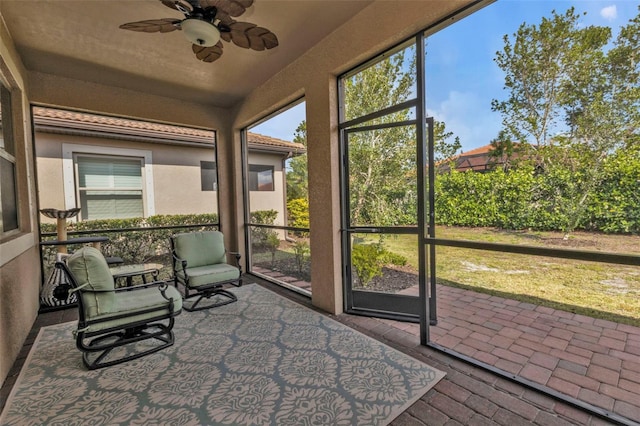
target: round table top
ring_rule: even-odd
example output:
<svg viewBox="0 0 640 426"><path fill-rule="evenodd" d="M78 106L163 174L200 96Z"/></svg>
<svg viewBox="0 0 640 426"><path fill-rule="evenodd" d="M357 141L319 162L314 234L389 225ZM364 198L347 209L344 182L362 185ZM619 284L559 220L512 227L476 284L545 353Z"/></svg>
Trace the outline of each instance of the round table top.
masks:
<svg viewBox="0 0 640 426"><path fill-rule="evenodd" d="M66 210L60 210L53 208L47 208L39 210L43 215L49 218L62 219L71 218L77 216L81 209L79 208L74 208Z"/></svg>

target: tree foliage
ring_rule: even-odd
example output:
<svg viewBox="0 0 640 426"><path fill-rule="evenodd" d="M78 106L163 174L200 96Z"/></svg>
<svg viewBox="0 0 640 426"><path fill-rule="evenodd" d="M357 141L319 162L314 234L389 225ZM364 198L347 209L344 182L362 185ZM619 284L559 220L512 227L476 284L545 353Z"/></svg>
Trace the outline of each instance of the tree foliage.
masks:
<svg viewBox="0 0 640 426"><path fill-rule="evenodd" d="M359 225L389 226L415 224L417 220L417 144L415 126L409 125L349 133L347 141L348 149L348 175L350 215L351 223ZM347 120L367 115L401 103L415 96L415 52L413 48L407 48L359 72L345 81L345 115ZM462 146L458 138L451 139L454 135L446 130L445 123L435 122L434 129L436 157L442 159L452 157ZM412 111L405 110L390 113L365 124L379 124L403 122L411 118Z"/></svg>
<svg viewBox="0 0 640 426"><path fill-rule="evenodd" d="M502 114L503 130L494 142L495 156L506 154L511 158L533 162L537 171L548 175L532 191L547 202L558 217L564 218L559 227L568 234L583 223L593 196L605 177L605 162L607 158L639 141L640 117L640 74L639 69L640 35L640 15L630 21L621 31L611 48L612 31L608 27L580 25L580 15L572 7L562 14L552 11L552 18L543 18L539 25L522 24L512 38L504 35L504 48L496 54L495 61L505 74L505 88L509 94L505 100L493 100L492 109ZM516 156L512 148L517 145L520 151Z"/></svg>
<svg viewBox="0 0 640 426"><path fill-rule="evenodd" d="M443 161L454 157L462 147L460 140L457 135L452 142L450 142L450 138L454 136L454 132L447 131L445 122L434 120L434 158L435 162Z"/></svg>
<svg viewBox="0 0 640 426"><path fill-rule="evenodd" d="M293 157L289 160L287 164L286 178L287 192L287 201L298 199L304 199L308 200L308 182L307 159L307 153ZM306 124L306 120L303 120L298 126L295 132L293 142L303 144L307 148Z"/></svg>
<svg viewBox="0 0 640 426"><path fill-rule="evenodd" d="M416 190L415 179L415 130L413 126L399 126L387 128L348 133L349 200L351 221L355 224L392 225L408 221L405 214L414 210ZM345 116L347 120L363 116L406 101L415 89L415 61L412 57L414 50L403 50L357 73L344 81L344 90ZM409 119L410 111L404 110L385 115L366 124L398 123Z"/></svg>
<svg viewBox="0 0 640 426"><path fill-rule="evenodd" d="M350 206L352 223L384 225L413 224L417 221L416 135L414 126L400 126L391 128L350 133L348 137ZM345 80L344 112L346 120L362 117L406 101L415 95L415 52L413 48L408 48L385 59ZM308 199L308 186L307 159L305 155L290 159L287 168L287 200ZM436 121L434 127L436 159L440 160L451 157L459 151L461 146L460 140L447 130L444 122ZM388 114L370 121L366 125L402 122L411 118L412 111L407 110ZM306 145L306 122L302 121L296 130L294 141Z"/></svg>

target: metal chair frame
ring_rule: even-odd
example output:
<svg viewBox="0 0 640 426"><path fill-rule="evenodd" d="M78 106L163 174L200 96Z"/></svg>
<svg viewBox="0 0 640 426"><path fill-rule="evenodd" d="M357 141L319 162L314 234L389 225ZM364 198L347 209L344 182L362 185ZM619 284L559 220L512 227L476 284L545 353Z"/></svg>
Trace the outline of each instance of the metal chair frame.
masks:
<svg viewBox="0 0 640 426"><path fill-rule="evenodd" d="M208 309L225 305L237 301L237 296L223 287L226 285L232 285L236 287L242 286L243 282L242 278L241 255L236 252L225 252L235 258L235 266L239 271L239 278L230 280L218 281L196 288L192 287L189 283L188 264L187 260L181 258L177 255L175 245L175 235L170 237L170 242L173 261L174 284L178 289L180 284L184 290L184 295L183 299L186 301L195 298L195 302L190 304L184 303L183 309L190 312ZM210 299L215 296L222 296L223 299L217 302L200 306L199 305L203 300ZM184 279L178 275L176 265L180 265L180 272L184 275Z"/></svg>
<svg viewBox="0 0 640 426"><path fill-rule="evenodd" d="M174 312L174 302L172 298L166 296L167 283L162 281L111 290L92 290L81 287L67 266L65 262L59 261L54 265L63 271L67 276L69 283L62 285L58 291L59 297L67 297L69 292L132 292L144 288L157 287L162 295L168 302L167 311L146 320L132 321L123 325L92 331L86 330L91 326L110 321L124 319L130 317L158 311L158 308L150 308L123 313L95 319L87 318L81 294L77 297L79 312L78 326L74 333L77 348L83 353L83 363L90 370L107 367L142 357L159 351L174 344L174 335L172 330L176 317L181 311ZM160 344L138 352L108 361L103 361L114 349L148 339L156 339ZM96 358L91 360L91 354L98 354Z"/></svg>

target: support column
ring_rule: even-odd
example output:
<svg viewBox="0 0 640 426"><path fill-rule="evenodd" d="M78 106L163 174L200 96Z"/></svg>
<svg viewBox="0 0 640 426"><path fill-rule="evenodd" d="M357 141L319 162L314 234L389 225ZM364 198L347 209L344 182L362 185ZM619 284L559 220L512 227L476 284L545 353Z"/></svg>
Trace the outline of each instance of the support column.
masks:
<svg viewBox="0 0 640 426"><path fill-rule="evenodd" d="M313 86L308 86L305 94L307 123L308 175L311 245L312 303L321 309L334 314L342 313L344 308L341 265L340 218L339 151L339 142L337 128L338 113L336 77L329 75L313 77Z"/></svg>

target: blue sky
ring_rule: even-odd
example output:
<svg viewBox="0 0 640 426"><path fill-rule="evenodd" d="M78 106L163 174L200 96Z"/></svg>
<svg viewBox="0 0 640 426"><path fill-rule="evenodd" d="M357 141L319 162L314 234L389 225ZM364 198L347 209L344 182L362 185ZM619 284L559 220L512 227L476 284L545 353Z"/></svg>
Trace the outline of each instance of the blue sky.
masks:
<svg viewBox="0 0 640 426"><path fill-rule="evenodd" d="M427 109L428 114L445 123L447 128L460 138L464 152L487 144L498 135L501 125L501 116L491 111L491 99L503 99L507 94L503 89L503 74L493 61L496 52L503 47L503 35L511 36L523 22L538 25L543 17L550 17L553 9L562 14L573 5L579 13L588 13L582 19L581 25L598 25L611 27L615 38L620 27L638 14L638 1L626 0L603 1L599 0L498 0L498 1L429 37L427 41L426 52ZM305 117L303 103L251 130L256 132L290 141L298 125Z"/></svg>

